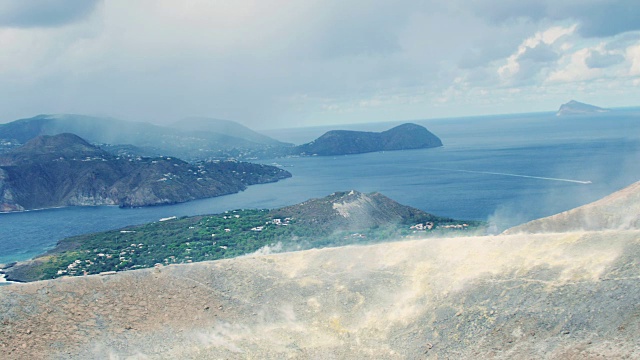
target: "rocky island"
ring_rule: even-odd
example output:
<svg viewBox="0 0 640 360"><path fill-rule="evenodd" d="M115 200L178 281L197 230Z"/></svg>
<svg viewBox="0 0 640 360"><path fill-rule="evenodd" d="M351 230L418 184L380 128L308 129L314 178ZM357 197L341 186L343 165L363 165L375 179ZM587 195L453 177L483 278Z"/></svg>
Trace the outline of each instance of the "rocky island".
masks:
<svg viewBox="0 0 640 360"><path fill-rule="evenodd" d="M234 193L244 190L249 185L278 181L291 176L287 171L271 166L232 161L201 162L194 165L173 157L157 157L153 158L116 156L90 144L76 135L67 133L51 136L45 135L36 137L20 147L0 156L0 211L4 212L67 206L117 205L123 207L133 207L176 203Z"/></svg>
<svg viewBox="0 0 640 360"><path fill-rule="evenodd" d="M602 108L592 105L580 102L573 100L561 105L559 109L556 114L556 116L579 115L602 113L610 112L610 110Z"/></svg>
<svg viewBox="0 0 640 360"><path fill-rule="evenodd" d="M338 155L358 154L371 152L414 149L439 147L443 145L440 139L424 127L416 124L407 123L382 132L373 132L338 130L329 131L312 142L295 147L292 152L296 154L305 155L333 156Z"/></svg>

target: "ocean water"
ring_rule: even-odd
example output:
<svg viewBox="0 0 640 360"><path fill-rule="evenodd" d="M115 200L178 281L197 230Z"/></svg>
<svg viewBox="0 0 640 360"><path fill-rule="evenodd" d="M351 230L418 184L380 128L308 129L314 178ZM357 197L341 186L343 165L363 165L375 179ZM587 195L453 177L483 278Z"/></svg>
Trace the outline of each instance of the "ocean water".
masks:
<svg viewBox="0 0 640 360"><path fill-rule="evenodd" d="M602 115L558 118L550 113L413 121L425 126L441 138L445 146L441 148L387 152L331 157L286 158L263 161L284 166L294 177L277 183L252 186L238 194L168 206L127 209L112 207L77 207L4 214L0 214L0 264L28 259L51 248L64 237L155 221L165 217L216 213L243 208L274 208L298 203L311 198L325 196L333 192L353 189L363 192L380 192L399 202L437 215L463 219L491 221L498 231L529 220L554 214L593 201L622 188L640 179L640 109L628 109ZM312 140L333 127L319 127L268 131L269 136L298 144ZM346 129L385 130L399 123L352 125Z"/></svg>

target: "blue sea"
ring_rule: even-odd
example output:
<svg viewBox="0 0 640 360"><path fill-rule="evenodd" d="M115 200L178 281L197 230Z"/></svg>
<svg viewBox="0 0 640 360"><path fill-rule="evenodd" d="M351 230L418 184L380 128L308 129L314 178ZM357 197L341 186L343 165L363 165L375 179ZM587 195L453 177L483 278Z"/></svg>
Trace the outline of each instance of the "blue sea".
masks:
<svg viewBox="0 0 640 360"><path fill-rule="evenodd" d="M640 179L640 109L622 109L611 113L593 116L557 117L552 113L542 113L412 121L426 127L441 138L444 144L443 148L404 151L382 152L357 155L330 157L281 158L262 162L269 164L276 163L292 173L292 178L276 183L252 186L238 194L168 206L127 209L112 207L77 207L4 214L0 214L0 264L29 259L53 247L59 240L69 236L112 229L159 220L164 217L217 213L235 209L281 207L340 191L353 189L363 192L379 192L399 202L438 215L460 219L485 220L492 223L497 231L537 218L554 214L598 199ZM375 123L358 125L274 130L265 133L280 140L299 144L312 140L328 130L337 128L376 131L385 130L400 123Z"/></svg>

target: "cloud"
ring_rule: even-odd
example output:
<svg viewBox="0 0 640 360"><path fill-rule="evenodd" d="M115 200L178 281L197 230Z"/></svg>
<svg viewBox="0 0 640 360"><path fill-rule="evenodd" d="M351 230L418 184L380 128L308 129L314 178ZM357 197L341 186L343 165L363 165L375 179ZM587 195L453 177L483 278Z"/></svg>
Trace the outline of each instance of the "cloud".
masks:
<svg viewBox="0 0 640 360"><path fill-rule="evenodd" d="M529 60L535 63L551 62L557 60L559 57L558 53L549 45L544 43L539 43L533 47L526 47L525 51L519 56L519 60Z"/></svg>
<svg viewBox="0 0 640 360"><path fill-rule="evenodd" d="M472 0L469 5L476 13L492 22L501 23L515 20L519 18L528 18L538 20L546 16L548 11L546 1L532 0L522 0L518 1L502 0Z"/></svg>
<svg viewBox="0 0 640 360"><path fill-rule="evenodd" d="M628 48L626 52L626 56L631 64L629 74L631 76L640 76L640 44Z"/></svg>
<svg viewBox="0 0 640 360"><path fill-rule="evenodd" d="M585 60L586 65L590 68L605 68L613 66L622 63L625 59L623 55L614 53L605 53L598 51L592 51L589 55Z"/></svg>
<svg viewBox="0 0 640 360"><path fill-rule="evenodd" d="M34 28L43 27L56 27L75 22L87 16L92 13L97 5L102 0L84 0L80 1L72 0L30 0L6 1L0 1L0 27Z"/></svg>
<svg viewBox="0 0 640 360"><path fill-rule="evenodd" d="M524 40L518 48L517 51L506 59L506 63L498 68L497 71L504 83L509 85L526 84L536 80L537 77L554 62L561 57L558 52L563 48L562 39L575 33L576 25L567 27L551 27L543 31L538 32L532 36Z"/></svg>
<svg viewBox="0 0 640 360"><path fill-rule="evenodd" d="M591 55L590 49L581 49L571 54L563 57L562 62L563 64L556 70L550 74L547 80L549 82L573 82L590 80L597 77L601 74L600 69L593 69L587 66L587 60Z"/></svg>
<svg viewBox="0 0 640 360"><path fill-rule="evenodd" d="M442 1L336 0L243 0L239 1L205 0L13 1L0 1L0 114L1 122L40 113L84 113L160 123L173 122L185 116L208 116L239 121L249 126L263 128L447 116L519 111L523 98L542 107L580 96L566 84L585 78L600 81L600 89L612 89L639 68L635 48L640 42L640 32L627 32L599 38L581 34L598 22L593 9L620 1L586 0L551 1L463 0ZM614 99L633 99L633 90L625 98L618 95Z"/></svg>
<svg viewBox="0 0 640 360"><path fill-rule="evenodd" d="M633 32L631 33L627 33L613 37L606 44L604 49L609 51L612 50L617 50L627 48L627 47L640 42L640 32Z"/></svg>
<svg viewBox="0 0 640 360"><path fill-rule="evenodd" d="M549 0L522 0L517 2L509 0L497 0L481 1L477 0L471 3L474 10L489 21L497 23L511 22L526 19L538 22L543 20L560 21L577 21L580 25L577 32L584 37L605 37L636 30L640 30L640 8L636 0L567 0L563 1Z"/></svg>
<svg viewBox="0 0 640 360"><path fill-rule="evenodd" d="M640 30L640 7L636 0L614 0L610 1L600 1L580 2L568 11L574 11L576 17L582 22L578 32L585 37L602 37L611 36L629 31Z"/></svg>

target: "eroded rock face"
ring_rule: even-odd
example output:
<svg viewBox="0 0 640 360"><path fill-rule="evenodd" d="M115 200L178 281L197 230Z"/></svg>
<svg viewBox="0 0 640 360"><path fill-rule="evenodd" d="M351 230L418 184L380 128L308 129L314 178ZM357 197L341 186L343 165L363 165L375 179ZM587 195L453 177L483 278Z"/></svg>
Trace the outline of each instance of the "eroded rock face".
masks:
<svg viewBox="0 0 640 360"><path fill-rule="evenodd" d="M640 357L640 293L639 280L640 232L635 230L423 240L307 251L133 271L113 275L63 279L0 287L0 357L4 359L66 359L147 357L152 359L339 358L413 359L430 358L499 358L503 359Z"/></svg>
<svg viewBox="0 0 640 360"><path fill-rule="evenodd" d="M8 177L6 171L0 167L0 212L20 211L25 209L23 207L16 203L15 198L13 192L10 188L7 183L7 179Z"/></svg>

